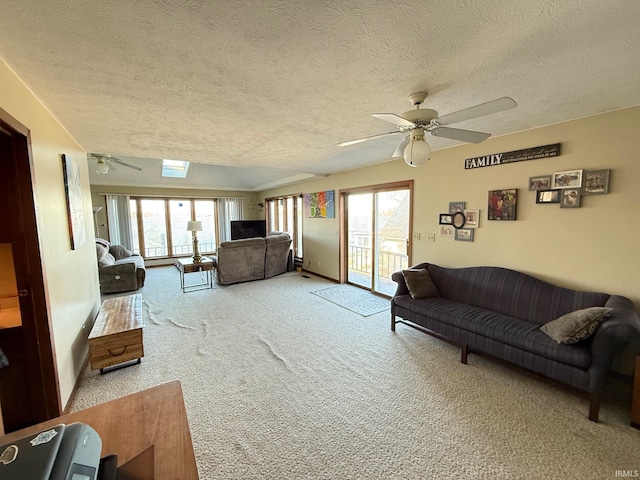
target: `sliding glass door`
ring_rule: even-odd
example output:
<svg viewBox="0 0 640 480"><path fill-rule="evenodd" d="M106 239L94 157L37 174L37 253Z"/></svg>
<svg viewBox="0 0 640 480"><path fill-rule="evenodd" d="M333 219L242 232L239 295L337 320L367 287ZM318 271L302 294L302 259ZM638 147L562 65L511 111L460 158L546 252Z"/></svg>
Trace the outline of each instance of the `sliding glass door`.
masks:
<svg viewBox="0 0 640 480"><path fill-rule="evenodd" d="M344 228L346 235L344 245L346 264L346 281L382 294L391 296L395 291L396 284L391 279L392 273L408 267L409 259L411 212L411 191L412 183L404 184L382 185L351 192L342 192L345 203Z"/></svg>

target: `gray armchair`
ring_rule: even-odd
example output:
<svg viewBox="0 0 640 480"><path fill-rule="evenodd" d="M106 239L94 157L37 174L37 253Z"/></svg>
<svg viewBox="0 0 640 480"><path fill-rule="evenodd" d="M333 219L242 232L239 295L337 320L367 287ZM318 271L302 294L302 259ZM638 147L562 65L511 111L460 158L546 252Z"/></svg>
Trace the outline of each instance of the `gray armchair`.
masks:
<svg viewBox="0 0 640 480"><path fill-rule="evenodd" d="M96 248L98 263L100 288L102 293L116 293L135 290L144 286L146 274L144 260L140 255L132 253L121 245L111 245L107 242L98 238L96 241Z"/></svg>

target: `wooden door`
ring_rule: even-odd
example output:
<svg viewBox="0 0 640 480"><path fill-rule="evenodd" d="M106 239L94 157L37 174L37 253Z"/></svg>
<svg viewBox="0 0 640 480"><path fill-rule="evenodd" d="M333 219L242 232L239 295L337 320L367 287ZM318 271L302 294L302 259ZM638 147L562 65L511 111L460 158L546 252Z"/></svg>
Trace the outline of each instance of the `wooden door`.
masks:
<svg viewBox="0 0 640 480"><path fill-rule="evenodd" d="M12 128L12 123L26 129L0 109L0 252L1 256L0 267L4 269L0 274L0 303L2 323L0 327L0 347L8 358L9 365L0 369L0 402L5 432L9 432L56 416L61 413L55 370L52 342L49 328L37 233L28 146L28 138Z"/></svg>

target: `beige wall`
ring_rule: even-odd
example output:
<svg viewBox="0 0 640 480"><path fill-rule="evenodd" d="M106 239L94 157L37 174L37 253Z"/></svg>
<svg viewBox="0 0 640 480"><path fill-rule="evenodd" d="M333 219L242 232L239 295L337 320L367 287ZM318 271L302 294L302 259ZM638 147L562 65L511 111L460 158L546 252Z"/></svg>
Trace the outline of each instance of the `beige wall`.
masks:
<svg viewBox="0 0 640 480"><path fill-rule="evenodd" d="M93 231L91 200L86 158L86 154L75 141L4 62L0 58L0 107L30 129L34 184L34 194L37 207L37 221L49 316L53 334L62 405L66 405L86 357L88 328L95 317L99 304L99 290ZM78 163L80 169L87 240L85 245L76 250L70 248L61 154L67 155Z"/></svg>
<svg viewBox="0 0 640 480"><path fill-rule="evenodd" d="M478 145L466 144L433 153L429 163L414 169L400 160L329 176L324 179L262 192L265 197L281 195L302 190L306 193L334 189L337 195L340 189L411 179L415 179L413 205L414 211L413 232L421 234L421 240L413 243L413 264L425 261L447 266L495 265L519 270L559 285L571 288L626 295L640 308L640 255L637 250L640 240L640 144L635 137L640 125L640 106L491 139ZM539 205L535 203L535 194L527 190L528 177L564 170L611 168L610 194L582 197L582 208L562 209L557 205ZM334 279L338 278L338 239L339 219L305 219L303 229L305 266L311 261L310 270ZM481 209L481 221L473 243L461 242L439 236L438 214L447 211L449 201L465 201L468 209ZM562 143L562 156L468 170L464 170L464 158L540 146L554 143ZM486 205L489 189L518 188L517 221L488 221ZM436 233L436 242L427 242L427 233Z"/></svg>

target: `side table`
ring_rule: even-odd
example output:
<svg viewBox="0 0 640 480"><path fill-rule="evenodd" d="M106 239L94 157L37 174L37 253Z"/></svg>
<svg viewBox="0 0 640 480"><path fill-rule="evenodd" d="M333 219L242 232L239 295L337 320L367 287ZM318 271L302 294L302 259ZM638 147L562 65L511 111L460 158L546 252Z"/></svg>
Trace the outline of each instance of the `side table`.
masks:
<svg viewBox="0 0 640 480"><path fill-rule="evenodd" d="M213 288L213 277L212 273L213 267L213 260L207 257L202 257L201 261L197 263L193 261L193 258L179 258L176 264L177 267L180 272L180 283L183 293L209 288L209 289ZM200 283L188 285L185 284L185 274L190 273L196 273L201 272L205 274L203 281Z"/></svg>

